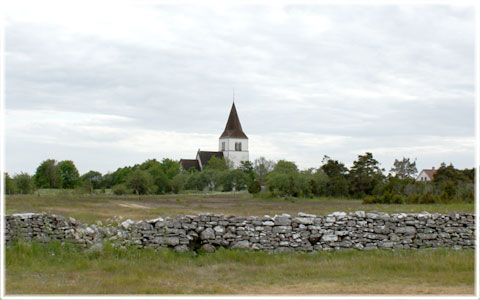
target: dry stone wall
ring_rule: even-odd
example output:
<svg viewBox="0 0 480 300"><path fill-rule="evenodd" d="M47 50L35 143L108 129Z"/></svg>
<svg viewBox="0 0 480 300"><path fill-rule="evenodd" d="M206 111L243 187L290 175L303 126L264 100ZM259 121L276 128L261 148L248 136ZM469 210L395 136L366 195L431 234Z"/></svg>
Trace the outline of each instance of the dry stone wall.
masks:
<svg viewBox="0 0 480 300"><path fill-rule="evenodd" d="M475 240L475 219L473 214L404 213L394 214L358 211L349 213L337 212L324 216L300 213L296 217L287 214L259 217L226 216L216 214L180 215L174 218L160 218L138 221L127 220L115 225L85 225L74 219L46 213L37 214L31 213L7 215L5 240L8 246L13 240L34 240L42 242L56 240L73 242L83 247L95 246L100 248L103 241L109 241L119 247L134 245L139 248L148 247L168 247L180 252L202 249L211 253L218 247L262 250L273 252L332 250L351 248L365 250L380 248L387 249L412 249L429 247L474 248Z"/></svg>

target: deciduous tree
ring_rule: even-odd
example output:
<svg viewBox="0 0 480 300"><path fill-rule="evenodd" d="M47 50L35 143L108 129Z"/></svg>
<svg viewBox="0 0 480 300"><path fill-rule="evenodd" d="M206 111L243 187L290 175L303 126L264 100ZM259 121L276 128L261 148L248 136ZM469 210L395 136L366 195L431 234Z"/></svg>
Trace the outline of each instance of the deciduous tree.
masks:
<svg viewBox="0 0 480 300"><path fill-rule="evenodd" d="M36 170L34 177L34 181L35 185L39 188L58 188L62 187L62 179L61 172L57 165L56 160L52 159L44 160Z"/></svg>
<svg viewBox="0 0 480 300"><path fill-rule="evenodd" d="M149 172L142 170L137 169L132 172L128 177L126 181L126 185L136 194L138 195L151 194L155 192L156 187L154 184L153 178Z"/></svg>
<svg viewBox="0 0 480 300"><path fill-rule="evenodd" d="M23 194L29 194L33 192L34 188L32 177L27 173L20 172L22 173L15 175L13 179L15 183L18 193Z"/></svg>
<svg viewBox="0 0 480 300"><path fill-rule="evenodd" d="M58 163L58 167L60 171L60 175L62 179L62 187L66 189L71 189L76 187L80 185L80 178L79 173L73 161L69 160L65 160Z"/></svg>

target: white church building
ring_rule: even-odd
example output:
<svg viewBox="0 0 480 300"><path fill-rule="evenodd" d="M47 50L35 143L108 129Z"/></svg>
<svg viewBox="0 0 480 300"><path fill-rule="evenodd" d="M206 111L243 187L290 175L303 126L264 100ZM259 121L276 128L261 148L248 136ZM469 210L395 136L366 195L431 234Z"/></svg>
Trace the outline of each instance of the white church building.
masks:
<svg viewBox="0 0 480 300"><path fill-rule="evenodd" d="M235 105L235 103L233 103L225 129L219 138L218 151L201 151L200 148L197 152L196 159L181 159L180 163L183 169L188 170L194 168L200 171L207 165L209 160L214 156L219 158L223 158L232 163L234 168L238 168L242 161L249 161L248 138L243 131Z"/></svg>

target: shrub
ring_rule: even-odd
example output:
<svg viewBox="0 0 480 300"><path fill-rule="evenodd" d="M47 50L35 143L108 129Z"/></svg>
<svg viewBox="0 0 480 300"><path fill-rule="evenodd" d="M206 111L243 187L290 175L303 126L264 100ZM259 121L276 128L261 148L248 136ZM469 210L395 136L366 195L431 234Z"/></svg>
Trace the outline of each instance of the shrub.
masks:
<svg viewBox="0 0 480 300"><path fill-rule="evenodd" d="M252 194L256 194L260 192L261 190L261 186L258 180L254 180L249 184L248 188L248 192Z"/></svg>
<svg viewBox="0 0 480 300"><path fill-rule="evenodd" d="M113 194L118 195L124 195L128 193L127 187L123 184L118 184L114 186L113 185L112 190Z"/></svg>
<svg viewBox="0 0 480 300"><path fill-rule="evenodd" d="M396 194L392 196L391 201L390 203L395 204L402 204L406 202L405 199L406 197L402 195Z"/></svg>
<svg viewBox="0 0 480 300"><path fill-rule="evenodd" d="M416 194L412 194L405 197L405 203L408 204L418 204L419 202L420 195Z"/></svg>
<svg viewBox="0 0 480 300"><path fill-rule="evenodd" d="M428 192L429 193L423 194L425 195L420 196L419 201L420 204L432 204L438 201L439 199L439 197Z"/></svg>
<svg viewBox="0 0 480 300"><path fill-rule="evenodd" d="M379 197L375 196L365 196L363 199L362 204L373 204L377 203L377 198Z"/></svg>

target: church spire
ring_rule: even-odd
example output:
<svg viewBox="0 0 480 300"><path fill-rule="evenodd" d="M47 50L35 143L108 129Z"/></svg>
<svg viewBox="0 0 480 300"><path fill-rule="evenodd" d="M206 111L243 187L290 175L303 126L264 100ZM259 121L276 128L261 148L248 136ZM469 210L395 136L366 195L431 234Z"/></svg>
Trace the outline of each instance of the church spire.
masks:
<svg viewBox="0 0 480 300"><path fill-rule="evenodd" d="M239 138L248 139L248 138L243 131L242 128L237 112L235 105L235 103L233 102L229 117L226 125L225 129L220 138Z"/></svg>

